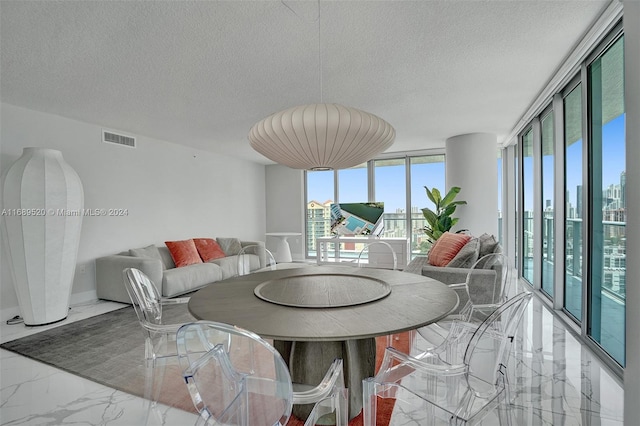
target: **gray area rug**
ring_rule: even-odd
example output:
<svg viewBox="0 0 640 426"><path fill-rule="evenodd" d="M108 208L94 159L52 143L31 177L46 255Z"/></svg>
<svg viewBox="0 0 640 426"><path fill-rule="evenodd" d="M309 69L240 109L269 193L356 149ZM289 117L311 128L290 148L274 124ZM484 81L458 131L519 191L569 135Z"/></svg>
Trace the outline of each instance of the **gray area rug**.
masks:
<svg viewBox="0 0 640 426"><path fill-rule="evenodd" d="M51 329L29 336L4 343L0 347L93 381L138 396L143 396L145 379L144 344L144 335L133 308L129 306L121 309ZM194 409L177 366L169 366L165 369L159 401L168 405L190 411ZM167 324L192 322L196 320L188 313L186 304L163 306L163 322Z"/></svg>

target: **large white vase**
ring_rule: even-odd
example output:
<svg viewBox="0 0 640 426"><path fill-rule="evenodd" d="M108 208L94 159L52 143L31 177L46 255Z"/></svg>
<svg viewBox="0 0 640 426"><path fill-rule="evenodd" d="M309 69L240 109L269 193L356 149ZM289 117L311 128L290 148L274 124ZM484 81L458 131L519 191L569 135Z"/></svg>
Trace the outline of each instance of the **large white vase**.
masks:
<svg viewBox="0 0 640 426"><path fill-rule="evenodd" d="M12 269L12 275L22 316L26 325L44 325L62 320L67 317L76 264L79 240L82 221L84 200L82 184L78 175L64 160L61 151L39 148L24 148L22 156L8 169L3 186L3 221L7 238L8 255Z"/></svg>

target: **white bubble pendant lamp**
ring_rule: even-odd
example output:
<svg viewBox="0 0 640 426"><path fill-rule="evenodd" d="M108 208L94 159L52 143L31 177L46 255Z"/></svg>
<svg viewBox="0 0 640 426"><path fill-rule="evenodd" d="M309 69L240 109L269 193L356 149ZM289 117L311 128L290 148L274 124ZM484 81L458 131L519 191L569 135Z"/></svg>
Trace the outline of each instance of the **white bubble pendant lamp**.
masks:
<svg viewBox="0 0 640 426"><path fill-rule="evenodd" d="M358 109L335 104L320 103L292 107L269 116L255 124L250 130L249 139L252 148L271 160L295 169L316 170L346 169L363 163L371 159L391 146L395 138L395 130L389 123L377 116Z"/></svg>

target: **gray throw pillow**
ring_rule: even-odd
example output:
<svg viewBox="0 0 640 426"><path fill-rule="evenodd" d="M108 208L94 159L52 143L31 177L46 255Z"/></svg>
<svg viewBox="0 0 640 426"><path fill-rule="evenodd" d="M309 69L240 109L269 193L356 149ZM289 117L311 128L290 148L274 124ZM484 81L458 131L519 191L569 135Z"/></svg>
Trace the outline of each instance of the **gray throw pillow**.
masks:
<svg viewBox="0 0 640 426"><path fill-rule="evenodd" d="M129 250L129 255L134 257L138 257L151 258L160 260L164 269L164 262L160 253L158 249L155 245L148 245L150 246L139 248Z"/></svg>
<svg viewBox="0 0 640 426"><path fill-rule="evenodd" d="M478 239L480 244L479 257L480 258L488 254L494 253L499 244L494 236L486 233L483 233Z"/></svg>
<svg viewBox="0 0 640 426"><path fill-rule="evenodd" d="M469 268L477 261L479 253L480 247L480 243L478 238L472 238L457 254L447 265L447 267Z"/></svg>
<svg viewBox="0 0 640 426"><path fill-rule="evenodd" d="M235 238L217 238L216 240L224 252L228 256L235 255L239 254L242 248L241 244L239 239Z"/></svg>

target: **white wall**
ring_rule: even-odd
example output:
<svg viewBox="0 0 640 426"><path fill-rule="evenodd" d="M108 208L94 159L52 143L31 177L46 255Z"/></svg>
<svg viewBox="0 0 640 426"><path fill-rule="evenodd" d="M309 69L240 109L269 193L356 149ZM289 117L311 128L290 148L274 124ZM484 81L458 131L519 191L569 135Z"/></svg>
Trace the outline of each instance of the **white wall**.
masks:
<svg viewBox="0 0 640 426"><path fill-rule="evenodd" d="M167 240L187 239L194 237L219 237L232 236L249 240L265 240L265 167L258 164L137 135L137 149L101 142L101 127L2 103L0 112L1 120L0 143L0 170L3 174L21 154L24 147L42 147L60 150L66 160L78 173L83 183L85 195L85 208L117 208L128 209L128 215L123 217L84 217L78 256L78 265L84 267L85 273L78 273L83 268L77 268L73 288L72 303L95 298L94 261L97 257L151 244L162 244ZM1 258L0 307L3 317L17 314L17 302L6 257Z"/></svg>
<svg viewBox="0 0 640 426"><path fill-rule="evenodd" d="M304 203L304 172L281 165L267 165L266 170L266 215L267 219L266 226L267 232L299 232L303 234L299 237L289 237L288 241L291 249L293 260L301 260L305 258L304 244ZM275 250L277 241L274 237L267 237L267 247L271 250Z"/></svg>
<svg viewBox="0 0 640 426"><path fill-rule="evenodd" d="M640 356L640 335L636 328L640 323L640 262L636 261L640 258L640 169L638 165L640 161L640 2L624 0L625 59L625 95L626 123L626 175L627 191L626 195L627 211L626 284L626 365L624 375L625 402L624 425L638 424L640 417Z"/></svg>
<svg viewBox="0 0 640 426"><path fill-rule="evenodd" d="M468 229L471 234L477 236L486 233L498 236L497 158L497 138L495 134L481 133L474 133L451 137L446 140L446 191L455 186L461 187L461 191L456 200L466 200L467 205L458 206L454 216L460 218L458 223L452 230Z"/></svg>

